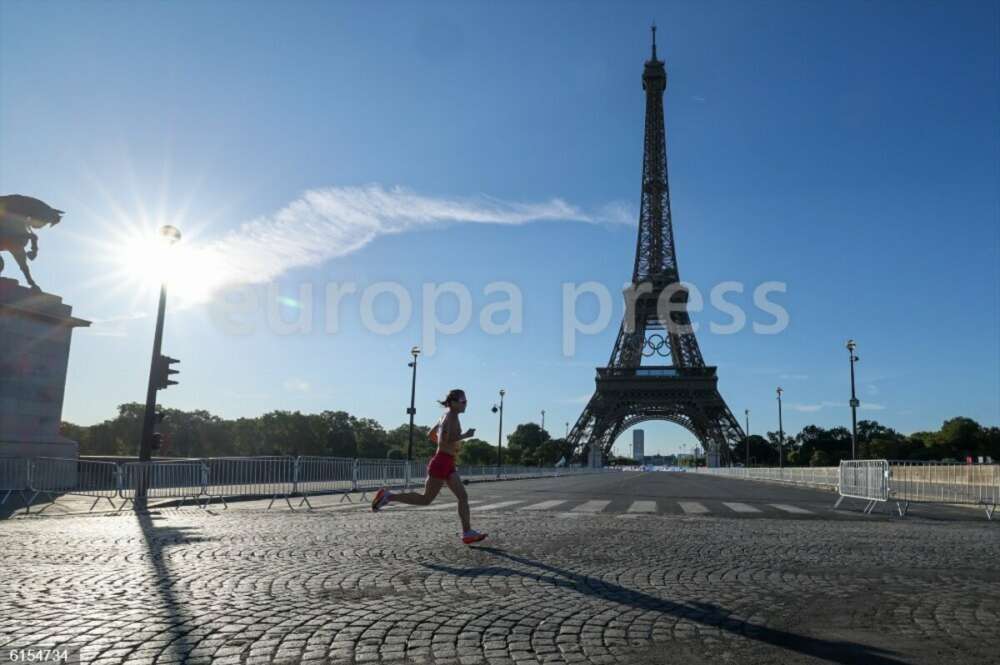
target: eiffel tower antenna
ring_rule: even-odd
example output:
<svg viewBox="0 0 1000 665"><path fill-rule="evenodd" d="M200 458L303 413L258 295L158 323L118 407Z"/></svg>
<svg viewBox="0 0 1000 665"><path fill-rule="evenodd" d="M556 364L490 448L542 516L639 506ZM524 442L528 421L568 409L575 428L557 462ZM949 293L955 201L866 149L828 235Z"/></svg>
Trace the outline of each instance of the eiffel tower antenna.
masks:
<svg viewBox="0 0 1000 665"><path fill-rule="evenodd" d="M587 449L593 466L600 465L620 433L645 420L667 420L681 425L697 437L712 467L730 458L730 445L743 441L743 432L717 389L716 368L705 364L686 309L689 294L680 281L673 231L666 156L666 138L663 105L667 76L664 62L656 58L655 27L653 23L651 59L644 64L642 82L646 103L640 213L632 284L626 292L627 309L607 366L597 368L596 391L567 438L575 445ZM670 365L642 365L644 359L669 358Z"/></svg>

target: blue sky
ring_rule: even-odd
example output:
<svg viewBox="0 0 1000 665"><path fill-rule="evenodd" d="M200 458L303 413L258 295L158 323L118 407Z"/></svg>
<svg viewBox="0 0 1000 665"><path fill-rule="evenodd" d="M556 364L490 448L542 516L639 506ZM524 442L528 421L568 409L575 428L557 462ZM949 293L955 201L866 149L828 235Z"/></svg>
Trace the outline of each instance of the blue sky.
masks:
<svg viewBox="0 0 1000 665"><path fill-rule="evenodd" d="M746 290L727 298L746 309L748 327L733 335L698 331L704 357L719 368L721 391L735 413L751 410L751 431L776 430L775 386L783 386L787 432L809 424L850 425L847 337L858 339L860 414L906 432L935 428L957 414L1000 425L1000 127L998 7L989 3L366 3L54 3L8 1L0 5L0 191L35 195L68 212L60 227L42 230L35 279L96 323L73 339L63 418L86 425L111 417L118 403L143 400L155 304L154 280L122 252L160 223L173 222L186 234L164 340L164 352L181 359L180 384L161 394L161 403L234 417L277 409L341 409L394 426L405 421L409 396L408 349L421 341L422 284L460 282L471 293L472 325L457 335L438 335L436 354L420 358L418 421L437 417L433 398L458 385L470 393L466 424L493 440L497 421L488 409L501 386L507 390L505 425L541 418L555 435L575 420L593 388L594 367L607 361L623 310L619 299L604 331L578 337L574 355L563 355L562 283L599 282L615 295L632 274L645 106L640 80L653 18L670 79L665 101L671 190L680 274L705 294L706 310L693 316L704 327L730 320L706 301L715 284L737 280ZM412 296L414 317L401 331L379 336L362 326L361 292L386 280ZM482 292L492 282L515 283L523 296L522 332L490 336L476 324L484 307L503 298ZM261 310L237 318L255 330L245 335L219 324L219 304L198 288L239 282L260 298ZM768 297L788 312L788 327L776 335L755 334L749 322L774 322L752 302L753 288L773 280L787 288ZM647 426L647 451L674 451L693 439L676 425ZM312 311L310 331L283 332L268 322L269 289L284 321ZM338 332L326 330L328 284L356 284L341 303ZM398 313L391 296L373 301L383 323ZM445 322L458 312L453 299L442 297L438 315ZM578 301L581 320L597 313L590 297ZM9 259L3 276L21 277Z"/></svg>

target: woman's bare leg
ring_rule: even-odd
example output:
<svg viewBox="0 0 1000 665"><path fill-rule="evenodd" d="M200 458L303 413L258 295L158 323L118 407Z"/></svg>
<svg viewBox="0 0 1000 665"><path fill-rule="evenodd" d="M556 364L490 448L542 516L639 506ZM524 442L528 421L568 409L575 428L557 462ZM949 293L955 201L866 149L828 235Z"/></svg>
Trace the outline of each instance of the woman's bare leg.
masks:
<svg viewBox="0 0 1000 665"><path fill-rule="evenodd" d="M413 492L390 494L389 502L398 502L410 505L423 506L431 504L438 494L445 481L429 476L426 479L423 495Z"/></svg>
<svg viewBox="0 0 1000 665"><path fill-rule="evenodd" d="M448 478L447 483L449 488L456 497L458 504L458 510L464 533L471 531L471 526L470 511L467 493L458 472L453 472Z"/></svg>

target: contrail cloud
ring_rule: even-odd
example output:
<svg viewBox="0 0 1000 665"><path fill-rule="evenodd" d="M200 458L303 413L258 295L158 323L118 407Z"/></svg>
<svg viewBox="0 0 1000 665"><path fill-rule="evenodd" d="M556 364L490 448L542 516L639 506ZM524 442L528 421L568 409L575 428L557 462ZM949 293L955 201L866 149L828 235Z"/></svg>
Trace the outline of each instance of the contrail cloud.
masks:
<svg viewBox="0 0 1000 665"><path fill-rule="evenodd" d="M635 224L627 205L619 203L609 204L594 212L587 212L558 198L536 203L511 202L485 196L466 198L446 198L425 196L400 187L386 189L378 184L359 187L333 187L310 190L275 213L245 223L220 238L187 250L183 263L191 268L178 277L186 285L181 290L201 301L207 300L216 291L229 286L266 283L295 268L314 266L359 250L381 236L433 228L458 223L518 225L542 221L562 221L601 224Z"/></svg>

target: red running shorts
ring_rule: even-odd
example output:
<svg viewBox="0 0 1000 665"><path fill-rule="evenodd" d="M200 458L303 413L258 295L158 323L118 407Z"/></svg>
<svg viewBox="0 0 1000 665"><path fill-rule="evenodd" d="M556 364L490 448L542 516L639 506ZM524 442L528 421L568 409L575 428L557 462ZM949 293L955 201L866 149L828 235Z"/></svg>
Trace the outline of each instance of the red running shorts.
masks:
<svg viewBox="0 0 1000 665"><path fill-rule="evenodd" d="M452 455L442 452L437 452L431 459L427 466L427 472L430 477L446 481L450 475L456 471L455 459Z"/></svg>

